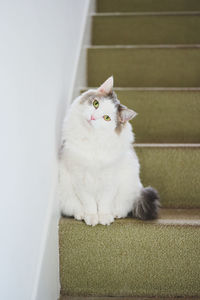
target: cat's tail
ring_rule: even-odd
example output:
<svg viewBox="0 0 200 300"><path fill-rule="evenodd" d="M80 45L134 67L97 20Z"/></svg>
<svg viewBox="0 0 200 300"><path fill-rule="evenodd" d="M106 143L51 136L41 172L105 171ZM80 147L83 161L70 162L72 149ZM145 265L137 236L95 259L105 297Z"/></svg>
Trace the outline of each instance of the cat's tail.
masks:
<svg viewBox="0 0 200 300"><path fill-rule="evenodd" d="M133 210L132 211L133 217L135 217L144 220L156 219L158 216L158 212L161 205L160 204L160 199L157 191L153 188L149 186L150 187L142 188L141 193L138 199L134 204Z"/></svg>

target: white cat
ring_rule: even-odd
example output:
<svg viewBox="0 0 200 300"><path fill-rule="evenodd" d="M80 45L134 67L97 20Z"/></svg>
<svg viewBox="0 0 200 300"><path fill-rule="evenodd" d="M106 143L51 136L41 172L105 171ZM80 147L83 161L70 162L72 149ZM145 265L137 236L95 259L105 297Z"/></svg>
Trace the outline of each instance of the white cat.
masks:
<svg viewBox="0 0 200 300"><path fill-rule="evenodd" d="M133 148L134 136L132 132L132 127L128 121L136 116L135 112L120 104L115 93L113 91L113 77L109 77L97 90L89 90L74 100L68 112L64 122L63 131L63 142L60 163L59 188L59 195L62 214L66 216L73 216L78 220L84 220L86 224L94 226L98 224L107 225L113 222L115 218L125 218L131 211L134 217L142 219L153 219L157 217L159 202L158 193L152 187L143 188L139 175L139 161Z"/></svg>

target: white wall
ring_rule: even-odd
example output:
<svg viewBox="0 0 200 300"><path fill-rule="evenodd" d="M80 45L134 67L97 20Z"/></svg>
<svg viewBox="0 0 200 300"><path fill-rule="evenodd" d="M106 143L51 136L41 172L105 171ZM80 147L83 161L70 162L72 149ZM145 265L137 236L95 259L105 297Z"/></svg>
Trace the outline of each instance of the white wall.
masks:
<svg viewBox="0 0 200 300"><path fill-rule="evenodd" d="M57 206L55 202L55 189L57 178L57 153L60 137L60 128L65 108L66 102L71 100L76 73L77 61L80 49L86 15L89 5L89 0L0 0L0 142L0 274L0 299L5 300L55 300L58 294L58 248L57 223L58 219Z"/></svg>

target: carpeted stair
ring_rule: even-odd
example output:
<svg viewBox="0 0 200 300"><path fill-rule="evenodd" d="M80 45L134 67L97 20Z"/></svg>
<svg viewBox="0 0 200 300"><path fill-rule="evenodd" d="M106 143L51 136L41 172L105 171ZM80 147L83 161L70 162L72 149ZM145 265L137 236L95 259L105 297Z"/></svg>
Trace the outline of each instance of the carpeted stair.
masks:
<svg viewBox="0 0 200 300"><path fill-rule="evenodd" d="M61 296L60 300L151 300L149 299L154 300L180 300L180 297L174 297L172 298L166 297L162 298L164 297L130 297L102 297L90 296L86 297L78 296L70 296L64 295L66 296ZM191 300L199 300L199 297L188 297L184 299Z"/></svg>
<svg viewBox="0 0 200 300"><path fill-rule="evenodd" d="M138 112L138 116L132 121L136 139L135 148L141 162L141 179L145 186L152 185L160 192L162 207L158 220L150 221L142 221L128 218L115 221L112 225L90 227L71 218L61 218L59 227L60 245L60 275L62 300L96 300L121 299L180 299L200 299L200 0L97 0L97 13L93 15L92 46L88 48L88 87L96 87L113 73L117 94L122 103Z"/></svg>
<svg viewBox="0 0 200 300"><path fill-rule="evenodd" d="M62 219L60 223L60 251L64 254L64 258L61 254L61 272L62 292L72 295L127 296L133 295L148 296L179 296L200 295L200 286L199 282L200 266L199 262L200 242L199 234L200 218L200 209L183 210L163 209L159 220L149 222L145 222L131 219L124 219L118 220L108 227L100 226L100 225L93 228L72 219Z"/></svg>
<svg viewBox="0 0 200 300"><path fill-rule="evenodd" d="M116 86L125 87L199 87L200 69L200 45L192 45L187 46L183 45L154 45L146 46L94 46L88 49L88 82L89 86L98 86L99 82L103 82L104 78L108 78L111 72L114 74Z"/></svg>
<svg viewBox="0 0 200 300"><path fill-rule="evenodd" d="M175 14L169 13L163 13L158 13L119 13L115 14L111 13L103 13L94 15L93 20L93 35L92 37L94 45L124 45L139 44L141 45L146 44L150 45L151 44L196 44L200 43L200 36L195 33L200 30L200 13L192 12L178 12Z"/></svg>

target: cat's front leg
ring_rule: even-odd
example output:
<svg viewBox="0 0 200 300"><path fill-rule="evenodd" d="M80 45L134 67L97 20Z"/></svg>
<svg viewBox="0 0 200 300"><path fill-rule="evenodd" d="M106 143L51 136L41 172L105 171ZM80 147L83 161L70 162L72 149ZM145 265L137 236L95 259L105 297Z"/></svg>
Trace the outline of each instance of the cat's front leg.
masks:
<svg viewBox="0 0 200 300"><path fill-rule="evenodd" d="M82 204L84 212L83 218L86 224L92 226L94 226L98 224L98 220L97 205L96 201L88 194L82 191L79 194L80 200Z"/></svg>
<svg viewBox="0 0 200 300"><path fill-rule="evenodd" d="M84 220L87 225L93 226L97 225L99 220L98 220L99 218L98 217L97 210L91 209L86 209L86 211L84 215Z"/></svg>
<svg viewBox="0 0 200 300"><path fill-rule="evenodd" d="M105 225L109 225L114 222L114 216L112 212L112 195L109 196L111 197L104 196L102 194L102 197L100 201L98 203L98 208L99 224Z"/></svg>
<svg viewBox="0 0 200 300"><path fill-rule="evenodd" d="M94 226L98 224L98 214L93 213L89 214L91 213L87 213L86 215L85 213L84 220L87 225Z"/></svg>
<svg viewBox="0 0 200 300"><path fill-rule="evenodd" d="M83 219L87 225L94 226L98 224L97 204L96 202L94 188L94 176L91 175L91 173L84 169L79 166L72 175L72 182L74 191L82 206L83 210L83 215L81 215L81 219ZM81 182L82 184L79 183Z"/></svg>

